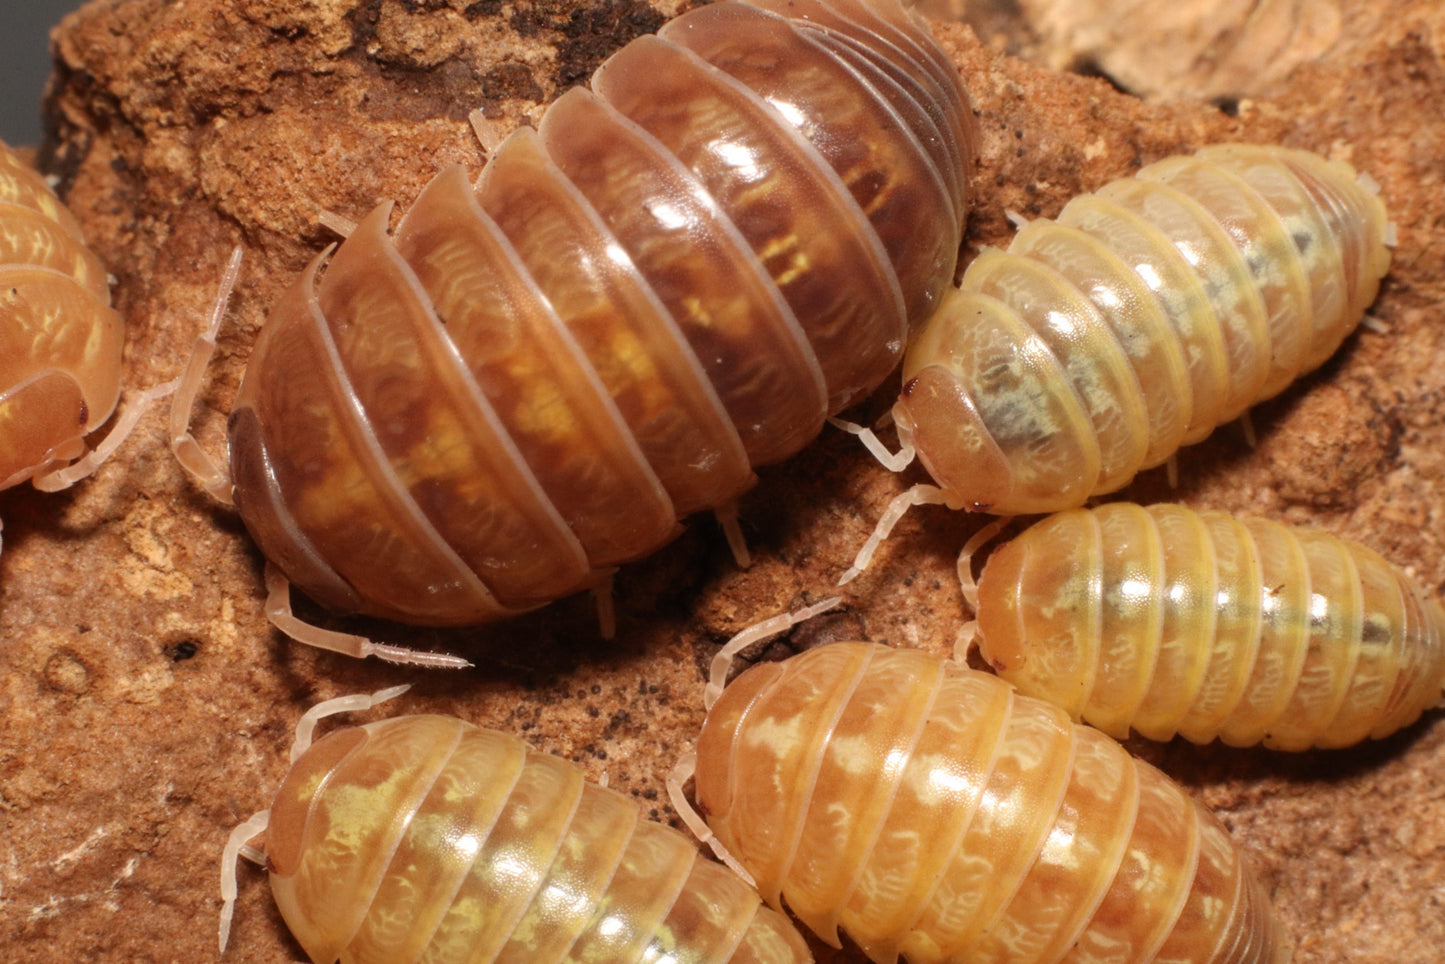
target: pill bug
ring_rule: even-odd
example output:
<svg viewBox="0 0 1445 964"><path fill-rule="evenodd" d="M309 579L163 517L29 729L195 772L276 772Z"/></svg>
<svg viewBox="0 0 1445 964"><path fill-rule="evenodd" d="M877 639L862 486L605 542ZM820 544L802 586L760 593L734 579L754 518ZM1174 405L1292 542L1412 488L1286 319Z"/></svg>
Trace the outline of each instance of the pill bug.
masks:
<svg viewBox="0 0 1445 964"><path fill-rule="evenodd" d="M720 841L754 877L765 901L782 904L825 941L837 946L840 928L878 964L950 962L1284 962L1289 953L1264 893L1220 824L1171 781L1095 729L1072 723L1058 706L1021 695L999 678L929 654L863 643L823 645L781 663L759 663L728 686L709 713L697 746L696 795L699 809Z"/></svg>
<svg viewBox="0 0 1445 964"><path fill-rule="evenodd" d="M32 479L39 489L63 488L86 471L66 472L85 451L85 436L111 416L120 393L123 322L111 307L107 273L98 258L85 246L80 226L39 175L0 142L0 489Z"/></svg>
<svg viewBox="0 0 1445 964"><path fill-rule="evenodd" d="M611 961L782 964L811 962L806 944L788 919L763 905L755 892L731 871L701 856L686 835L643 818L634 801L587 781L573 764L536 751L515 737L442 716L403 716L335 731L308 747L309 733L269 812L237 829L229 851L264 827L272 892L292 933L315 964L411 961ZM223 886L222 950L227 940L234 889Z"/></svg>
<svg viewBox="0 0 1445 964"><path fill-rule="evenodd" d="M1148 165L1134 176L1070 201L1055 221L1031 221L1004 251L986 250L964 272L961 294L949 297L911 343L902 369L905 385L893 415L950 504L1006 515L1047 512L1079 506L1090 496L1119 489L1139 471L1165 461L1180 445L1191 444L1322 363L1360 320L1388 266L1389 225L1374 186L1344 163L1281 147L1222 145Z"/></svg>
<svg viewBox="0 0 1445 964"><path fill-rule="evenodd" d="M1043 520L991 554L977 586L978 640L983 658L1024 693L1054 701L1072 715L1122 739L1131 727L1151 739L1168 740L1178 733L1199 744L1218 738L1234 746L1262 744L1282 750L1345 746L1394 733L1440 702L1445 679L1445 610L1376 552L1323 531L1167 504L1144 507L1122 503L1060 513Z"/></svg>
<svg viewBox="0 0 1445 964"><path fill-rule="evenodd" d="M951 280L967 206L965 176L974 155L972 117L955 71L918 18L891 0L763 0L709 4L629 44L549 108L537 130L519 129L495 151L474 188L457 168L436 176L389 237L386 206L365 217L335 253L319 257L273 308L253 352L229 423L230 473L243 521L267 557L309 596L329 608L422 625L468 625L509 616L598 583L615 565L644 556L675 536L682 515L727 504L752 483L752 467L786 458L815 436L827 414L868 393L895 367L910 325L929 313Z"/></svg>

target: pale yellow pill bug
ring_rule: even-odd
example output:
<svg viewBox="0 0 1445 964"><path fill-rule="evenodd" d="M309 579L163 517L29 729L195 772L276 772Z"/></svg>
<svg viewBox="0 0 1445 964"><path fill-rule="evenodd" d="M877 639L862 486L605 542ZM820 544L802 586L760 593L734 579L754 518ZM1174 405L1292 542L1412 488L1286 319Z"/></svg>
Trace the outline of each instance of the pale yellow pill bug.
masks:
<svg viewBox="0 0 1445 964"><path fill-rule="evenodd" d="M1044 964L1285 962L1290 956L1264 892L1221 825L1173 782L1095 729L1073 723L1051 703L1023 696L998 677L922 652L862 643L837 643L752 668L726 689L709 714L697 747L697 805L721 843L750 871L768 903L786 906L822 939L837 945L841 929L878 964L962 962Z"/></svg>
<svg viewBox="0 0 1445 964"><path fill-rule="evenodd" d="M1071 714L1121 738L1131 729L1161 741L1178 733L1197 743L1259 744L1283 750L1344 746L1394 733L1440 702L1445 676L1445 610L1376 552L1323 531L1166 504L1146 507L1121 503L1055 514L991 554L978 584L979 645L987 662L1024 692L1056 702Z"/></svg>
<svg viewBox="0 0 1445 964"><path fill-rule="evenodd" d="M399 717L334 732L314 744L296 761L270 809L266 856L273 893L290 929L315 964L385 962L668 962L786 964L813 960L792 923L763 905L752 888L724 867L702 857L684 834L645 819L631 799L588 782L573 764L536 751L515 737L441 715Z"/></svg>
<svg viewBox="0 0 1445 964"><path fill-rule="evenodd" d="M951 504L1004 515L1048 512L1082 505L1089 496L1117 490L1142 470L1162 463L1181 445L1192 444L1324 362L1358 324L1389 265L1390 225L1374 184L1343 163L1280 147L1228 145L1164 160L1069 203L1056 220L1030 222L1004 251L986 250L966 270L958 293L948 298L910 345L903 368L904 389L894 410L896 420Z"/></svg>

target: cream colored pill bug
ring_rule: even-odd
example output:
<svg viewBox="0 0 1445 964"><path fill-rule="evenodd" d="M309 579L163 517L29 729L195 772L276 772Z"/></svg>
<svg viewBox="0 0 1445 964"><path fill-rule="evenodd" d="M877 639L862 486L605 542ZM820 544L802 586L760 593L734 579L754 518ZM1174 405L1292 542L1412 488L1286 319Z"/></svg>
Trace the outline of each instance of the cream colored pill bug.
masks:
<svg viewBox="0 0 1445 964"><path fill-rule="evenodd" d="M919 18L893 0L760 0L705 5L630 43L547 109L539 128L518 130L492 154L475 186L455 167L436 176L390 235L386 206L365 217L334 254L321 256L272 309L249 362L229 426L229 473L208 467L183 440L177 452L221 499L234 497L249 532L289 580L326 607L418 625L470 625L505 618L606 581L617 565L646 556L674 537L684 515L729 507L754 481L753 468L792 456L818 433L825 417L867 394L896 368L911 327L932 311L953 279L975 150L972 114L955 70ZM288 607L279 625L297 638L353 653L408 658L348 637L297 632Z"/></svg>
<svg viewBox="0 0 1445 964"><path fill-rule="evenodd" d="M1196 743L1260 744L1282 750L1345 746L1394 733L1440 702L1445 679L1445 610L1373 550L1322 531L1166 504L1146 507L1120 503L1051 515L991 554L977 586L978 640L984 659L1023 692L1056 702L1070 714L1121 738L1132 729L1160 741L1179 734Z"/></svg>
<svg viewBox="0 0 1445 964"><path fill-rule="evenodd" d="M1389 265L1387 216L1373 185L1344 163L1280 147L1223 145L1148 165L1136 175L1070 202L1055 221L1031 221L1004 251L986 250L967 268L960 287L911 343L903 367L904 388L893 415L951 505L1004 515L1048 512L1082 505L1090 496L1117 490L1133 478L1323 363L1360 320Z"/></svg>
<svg viewBox="0 0 1445 964"><path fill-rule="evenodd" d="M69 466L86 452L85 436L111 416L120 393L123 334L123 321L111 307L107 273L98 258L85 245L79 225L38 174L22 162L10 148L0 142L0 489L33 479L38 488L58 489L85 475L93 465Z"/></svg>
<svg viewBox="0 0 1445 964"><path fill-rule="evenodd" d="M314 964L394 964L398 962L632 962L710 964L801 964L813 960L801 936L786 918L763 905L755 891L731 871L703 857L684 834L643 818L634 801L586 781L574 765L531 749L515 737L442 716L405 716L333 732L305 750L293 765L269 812L265 852L273 893L287 924ZM222 948L226 944L234 886L223 883ZM237 835L250 838L261 826L248 823Z"/></svg>
<svg viewBox="0 0 1445 964"><path fill-rule="evenodd" d="M1073 723L1059 707L1020 694L999 678L932 655L861 642L821 646L783 662L756 665L726 688L709 714L697 746L696 793L699 808L719 840L754 877L765 900L789 910L824 940L837 946L841 929L876 962L1035 964L1144 964L1282 964L1290 957L1266 896L1218 822L1161 772L1134 759L1100 731Z"/></svg>

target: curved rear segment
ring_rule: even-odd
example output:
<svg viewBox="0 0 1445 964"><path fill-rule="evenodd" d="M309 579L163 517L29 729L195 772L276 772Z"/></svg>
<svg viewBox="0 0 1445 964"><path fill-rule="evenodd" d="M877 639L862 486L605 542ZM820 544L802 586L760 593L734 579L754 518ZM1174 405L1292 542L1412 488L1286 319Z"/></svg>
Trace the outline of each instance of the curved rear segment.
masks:
<svg viewBox="0 0 1445 964"><path fill-rule="evenodd" d="M20 482L46 466L51 459L76 457L82 453L75 442L110 417L119 397L124 324L120 316L93 292L72 277L51 268L7 264L0 267L0 452L5 452L8 471L0 472L0 481ZM60 406L56 411L41 408L48 405Z"/></svg>

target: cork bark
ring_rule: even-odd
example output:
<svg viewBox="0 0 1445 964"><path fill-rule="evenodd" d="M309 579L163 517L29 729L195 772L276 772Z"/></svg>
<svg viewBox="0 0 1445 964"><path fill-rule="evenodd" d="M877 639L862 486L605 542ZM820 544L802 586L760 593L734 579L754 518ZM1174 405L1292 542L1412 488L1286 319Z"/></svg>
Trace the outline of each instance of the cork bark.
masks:
<svg viewBox="0 0 1445 964"><path fill-rule="evenodd" d="M228 829L269 802L284 773L293 724L306 707L329 696L415 683L387 712L444 712L510 731L580 764L667 821L663 777L700 728L705 664L724 639L758 618L826 596L890 498L924 474L888 475L848 437L831 431L795 460L765 471L740 508L756 563L739 571L713 521L698 517L674 544L617 576L618 638L600 641L590 599L572 598L509 624L470 630L428 631L303 614L386 640L461 653L479 664L467 673L419 673L316 651L284 640L263 619L262 561L233 513L214 504L184 477L165 446L163 419L156 414L96 477L54 496L17 488L0 496L0 944L8 961L194 961L214 958L218 857ZM465 115L478 106L504 128L534 117L624 41L678 12L672 2L313 0L100 0L68 18L54 33L55 67L38 164L53 175L115 279L114 296L127 321L126 384L135 389L179 375L233 245L247 257L195 423L205 445L222 451L225 419L268 305L332 236L316 222L322 210L357 219L383 198L407 205L443 165L482 163ZM1222 140L1276 141L1344 158L1379 181L1399 234L1392 270L1371 313L1385 329L1359 331L1326 366L1253 412L1257 448L1232 425L1179 455L1179 488L1153 470L1122 494L1312 523L1372 545L1437 593L1445 582L1441 513L1445 505L1445 196L1439 180L1445 140L1445 10L1432 0L1342 0L1343 39L1256 99L1139 101L1099 79L1052 72L1006 55L957 23L936 27L973 97L983 136L964 254L1009 239L1008 211L1035 218L1154 159ZM1435 712L1399 736L1342 752L1293 755L1176 744L1130 748L1176 777L1221 815L1262 875L1302 963L1431 960L1445 944L1439 897L1445 887L1445 721ZM868 573L846 589L844 606L768 648L761 659L830 639L855 637L946 652L966 615L953 573L955 552L984 519L932 508L906 518ZM229 961L278 962L300 959L257 868L244 868ZM870 419L888 407L891 384L857 413Z"/></svg>

